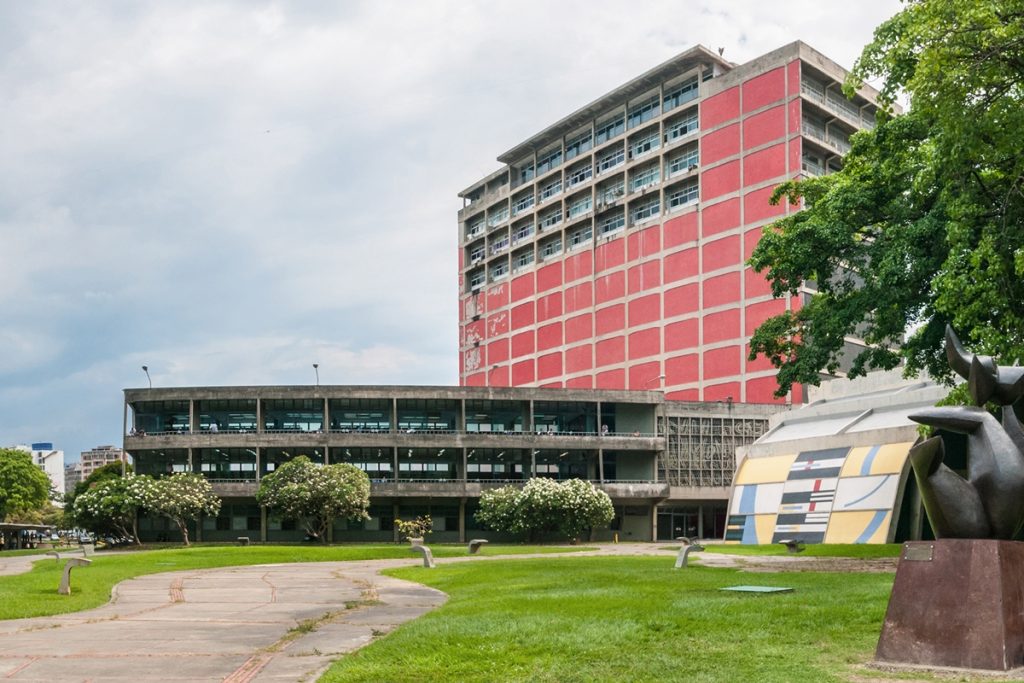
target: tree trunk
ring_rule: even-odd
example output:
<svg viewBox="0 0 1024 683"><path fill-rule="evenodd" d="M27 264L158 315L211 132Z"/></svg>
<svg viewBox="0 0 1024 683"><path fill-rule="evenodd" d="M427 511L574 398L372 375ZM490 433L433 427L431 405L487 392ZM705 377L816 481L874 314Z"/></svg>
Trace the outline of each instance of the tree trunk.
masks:
<svg viewBox="0 0 1024 683"><path fill-rule="evenodd" d="M184 544L186 547L190 546L187 524L186 520L179 520L175 520L183 536Z"/></svg>

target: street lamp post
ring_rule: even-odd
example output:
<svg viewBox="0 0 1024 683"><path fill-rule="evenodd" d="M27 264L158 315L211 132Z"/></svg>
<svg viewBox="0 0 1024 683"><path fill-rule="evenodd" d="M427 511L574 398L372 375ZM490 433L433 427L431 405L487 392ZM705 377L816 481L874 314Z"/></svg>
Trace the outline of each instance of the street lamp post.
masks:
<svg viewBox="0 0 1024 683"><path fill-rule="evenodd" d="M148 366L144 365L143 364L142 369L145 373L147 377L149 388L152 389L152 382L149 373Z"/></svg>
<svg viewBox="0 0 1024 683"><path fill-rule="evenodd" d="M319 374L318 370L319 364L317 363L313 363L313 367L316 374L316 385L318 388L319 384Z"/></svg>

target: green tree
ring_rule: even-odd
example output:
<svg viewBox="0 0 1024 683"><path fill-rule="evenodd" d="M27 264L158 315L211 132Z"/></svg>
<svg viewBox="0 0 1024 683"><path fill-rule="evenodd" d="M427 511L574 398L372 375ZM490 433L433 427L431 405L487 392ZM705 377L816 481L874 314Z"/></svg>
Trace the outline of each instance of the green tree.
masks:
<svg viewBox="0 0 1024 683"><path fill-rule="evenodd" d="M533 478L523 487L508 486L486 491L482 494L479 509L476 515L477 520L496 530L517 533L524 533L531 538L542 532L557 532L574 541L580 538L585 530L608 525L614 517L614 510L609 496L589 482L578 479L572 479L560 482L545 478Z"/></svg>
<svg viewBox="0 0 1024 683"><path fill-rule="evenodd" d="M18 515L43 508L50 498L51 487L50 480L44 472L34 464L30 453L15 449L0 449L0 520L4 520L10 515Z"/></svg>
<svg viewBox="0 0 1024 683"><path fill-rule="evenodd" d="M71 526L77 524L87 529L85 524L80 524L74 517L75 502L77 497L91 488L102 482L113 479L119 479L126 475L132 474L133 470L132 465L127 463L112 462L95 469L88 477L77 483L72 491L65 493L64 499L65 509L68 514L68 522Z"/></svg>
<svg viewBox="0 0 1024 683"><path fill-rule="evenodd" d="M149 508L157 493L157 486L154 479L146 475L110 478L96 484L76 497L72 512L77 524L97 535L113 534L125 538L130 538L139 545L137 521L139 511Z"/></svg>
<svg viewBox="0 0 1024 683"><path fill-rule="evenodd" d="M305 456L298 456L280 466L272 473L262 478L256 497L258 503L274 510L284 518L302 523L310 536L326 543L327 531L335 518L368 519L370 483L366 473L351 464L341 463L320 466L313 463Z"/></svg>
<svg viewBox="0 0 1024 683"><path fill-rule="evenodd" d="M216 516L220 509L222 500L213 492L212 486L203 476L193 473L180 473L155 480L146 506L152 513L169 519L179 528L186 546L190 545L188 530L188 524L203 515Z"/></svg>
<svg viewBox="0 0 1024 683"><path fill-rule="evenodd" d="M902 11L877 28L845 85L848 94L864 80L883 79L880 101L891 105L902 93L910 102L908 115L882 118L876 129L856 134L841 173L780 185L774 199L805 203L805 209L769 226L749 263L767 275L776 296L796 292L802 281L813 281L820 290L804 308L768 319L752 336L751 355L766 354L779 369L780 396L795 382L818 384L819 373L838 369L845 336L859 336L873 346L852 359L851 376L906 361L908 374L924 369L939 379L951 376L942 354L944 326L951 323L967 347L1010 364L1024 360L1024 103L1024 6L1020 0L909 0Z"/></svg>

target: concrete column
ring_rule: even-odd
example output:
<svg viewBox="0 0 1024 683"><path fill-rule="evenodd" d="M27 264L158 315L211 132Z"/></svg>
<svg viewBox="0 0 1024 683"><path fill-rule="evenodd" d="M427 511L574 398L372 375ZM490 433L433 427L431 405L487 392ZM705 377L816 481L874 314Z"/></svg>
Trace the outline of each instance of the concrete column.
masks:
<svg viewBox="0 0 1024 683"><path fill-rule="evenodd" d="M391 398L391 412L392 412L390 424L390 429L391 433L397 433L397 422L398 418L397 407L397 398ZM397 475L397 468L396 473Z"/></svg>
<svg viewBox="0 0 1024 683"><path fill-rule="evenodd" d="M397 501L392 503L393 518L398 520L400 511ZM396 523L393 527L393 541L396 543L400 542L399 530Z"/></svg>
<svg viewBox="0 0 1024 683"><path fill-rule="evenodd" d="M257 430L256 428L257 433L264 433L263 407L263 402L262 398L257 398L256 408Z"/></svg>
<svg viewBox="0 0 1024 683"><path fill-rule="evenodd" d="M657 504L652 502L651 509L651 534L649 540L653 541L657 541Z"/></svg>
<svg viewBox="0 0 1024 683"><path fill-rule="evenodd" d="M468 479L468 456L466 447L461 449L462 455L462 466L461 475L460 479L464 482Z"/></svg>
<svg viewBox="0 0 1024 683"><path fill-rule="evenodd" d="M601 483L605 482L604 468L603 457L603 449L598 449L598 476Z"/></svg>
<svg viewBox="0 0 1024 683"><path fill-rule="evenodd" d="M261 461L260 454L263 449L264 448L258 447L254 449L256 452L256 458L255 471L256 481L259 482L261 478Z"/></svg>
<svg viewBox="0 0 1024 683"><path fill-rule="evenodd" d="M458 399L459 413L457 417L457 423L456 427L459 432L465 433L466 429L466 420L465 399Z"/></svg>
<svg viewBox="0 0 1024 683"><path fill-rule="evenodd" d="M400 479L399 474L398 447L392 447L393 457L394 475L396 484Z"/></svg>
<svg viewBox="0 0 1024 683"><path fill-rule="evenodd" d="M466 508L466 499L461 497L459 505L459 543L467 543L466 534L466 522L465 518Z"/></svg>
<svg viewBox="0 0 1024 683"><path fill-rule="evenodd" d="M125 447L125 441L128 430L127 431L128 405L127 398L125 397L123 408L122 448L121 461L121 469L122 477L126 475L127 457ZM0 545L0 549L2 549L2 545Z"/></svg>
<svg viewBox="0 0 1024 683"><path fill-rule="evenodd" d="M323 417L322 430L324 434L330 434L330 419L329 402L326 397L322 400L324 401L323 412ZM327 464L326 457L327 457L325 452L325 464Z"/></svg>
<svg viewBox="0 0 1024 683"><path fill-rule="evenodd" d="M525 422L524 427L524 431L535 431L535 427L533 417L533 400L526 401L524 420Z"/></svg>
<svg viewBox="0 0 1024 683"><path fill-rule="evenodd" d="M197 472L195 465L194 458L194 449L190 447L187 450L187 468L188 472L193 473Z"/></svg>
<svg viewBox="0 0 1024 683"><path fill-rule="evenodd" d="M531 449L530 464L530 469L529 478L536 476L536 449Z"/></svg>
<svg viewBox="0 0 1024 683"><path fill-rule="evenodd" d="M697 522L698 536L699 538L703 538L706 536L704 526L704 505L701 503L698 507L698 518Z"/></svg>
<svg viewBox="0 0 1024 683"><path fill-rule="evenodd" d="M260 538L261 542L267 542L268 538L268 514L266 506L260 506Z"/></svg>

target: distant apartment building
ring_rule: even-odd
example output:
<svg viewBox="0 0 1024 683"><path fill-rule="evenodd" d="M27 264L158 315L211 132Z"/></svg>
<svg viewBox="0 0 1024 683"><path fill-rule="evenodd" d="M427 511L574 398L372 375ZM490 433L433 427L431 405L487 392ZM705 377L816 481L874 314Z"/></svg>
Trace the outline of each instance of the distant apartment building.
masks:
<svg viewBox="0 0 1024 683"><path fill-rule="evenodd" d="M29 453L34 464L46 473L50 480L52 487L61 498L65 492L64 461L64 451L53 449L53 444L49 442L37 442L30 445L17 445L13 448ZM55 503L61 505L59 500Z"/></svg>
<svg viewBox="0 0 1024 683"><path fill-rule="evenodd" d="M852 132L875 125L875 92L865 87L850 100L840 90L847 71L799 41L737 66L699 45L641 75L551 125L497 157L503 167L459 193L465 204L459 213L460 385L620 390L663 390L669 400L777 404L775 370L764 358L748 361L750 335L765 318L800 307L804 296L773 299L767 280L745 265L765 225L797 209L784 202L773 206L768 199L780 181L839 170ZM803 400L799 386L789 401Z"/></svg>
<svg viewBox="0 0 1024 683"><path fill-rule="evenodd" d="M65 487L66 491L72 491L77 484L83 481L97 469L108 464L121 462L123 453L122 449L112 445L103 445L81 453L79 462L68 464L65 468Z"/></svg>
<svg viewBox="0 0 1024 683"><path fill-rule="evenodd" d="M72 492L77 484L83 481L84 477L82 475L82 466L80 462L76 462L65 465L64 475L65 489L66 492Z"/></svg>

